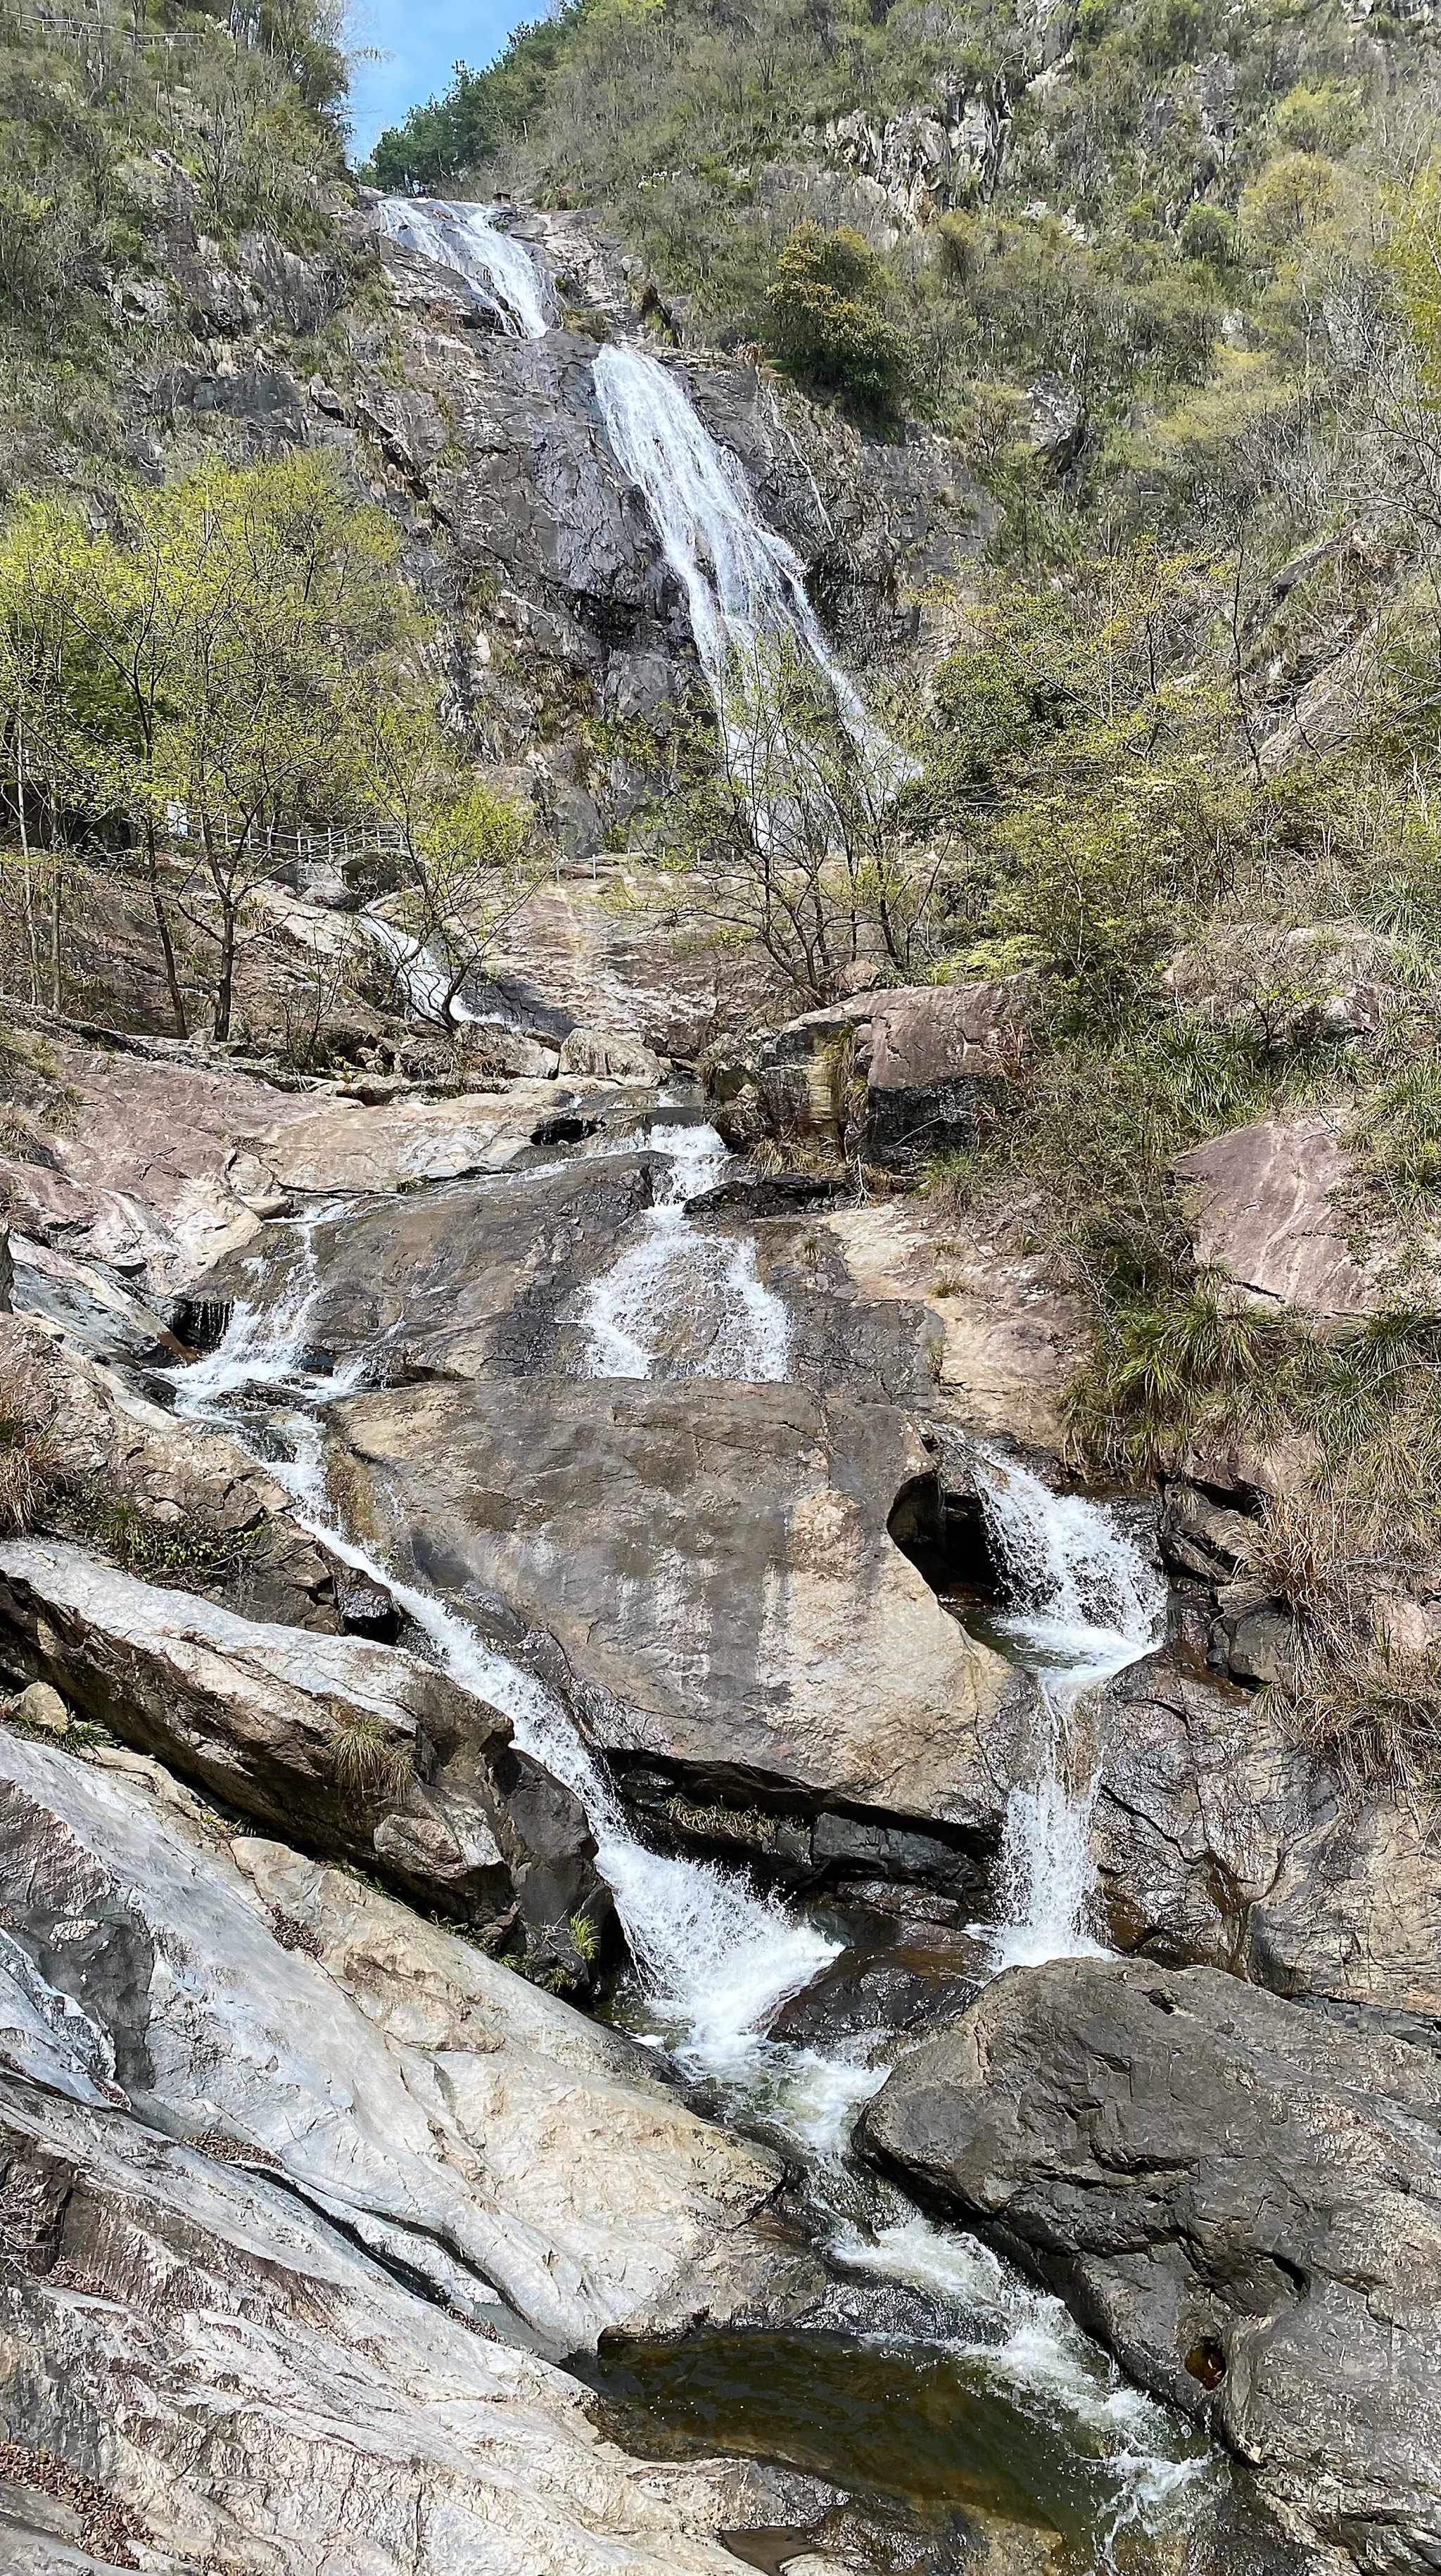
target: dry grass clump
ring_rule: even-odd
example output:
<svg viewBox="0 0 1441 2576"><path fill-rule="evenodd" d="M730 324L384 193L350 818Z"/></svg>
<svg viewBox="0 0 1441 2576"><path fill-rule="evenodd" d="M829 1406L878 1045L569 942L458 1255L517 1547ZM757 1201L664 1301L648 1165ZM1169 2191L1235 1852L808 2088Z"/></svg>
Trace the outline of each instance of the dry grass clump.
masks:
<svg viewBox="0 0 1441 2576"><path fill-rule="evenodd" d="M1441 1610L1426 1597L1436 1589L1438 1523L1435 1508L1413 1491L1409 1508L1393 1490L1360 1490L1344 1481L1275 1497L1261 1519L1251 1553L1250 1572L1293 1615L1292 1671L1283 1685L1271 1685L1300 1738L1358 1792L1388 1782L1434 1791L1441 1787Z"/></svg>
<svg viewBox="0 0 1441 2576"><path fill-rule="evenodd" d="M345 1796L358 1802L371 1803L402 1797L413 1776L413 1760L409 1749L390 1740L381 1719L362 1714L338 1730L328 1756L335 1785Z"/></svg>
<svg viewBox="0 0 1441 2576"><path fill-rule="evenodd" d="M30 1410L24 1374L14 1360L0 1361L0 1536L24 1535L36 1526L51 1488L50 1443L48 1428L36 1423Z"/></svg>

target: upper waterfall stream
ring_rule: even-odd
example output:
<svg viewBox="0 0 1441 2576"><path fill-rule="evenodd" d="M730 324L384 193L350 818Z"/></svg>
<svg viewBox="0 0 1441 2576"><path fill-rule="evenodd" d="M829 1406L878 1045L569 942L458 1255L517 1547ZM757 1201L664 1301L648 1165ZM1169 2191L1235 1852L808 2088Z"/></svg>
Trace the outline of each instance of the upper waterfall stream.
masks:
<svg viewBox="0 0 1441 2576"><path fill-rule="evenodd" d="M771 2035L777 2011L839 1960L850 1934L843 1918L808 1919L719 1864L653 1853L633 1834L612 1781L554 1690L499 1649L458 1607L397 1576L380 1554L337 1525L326 1498L326 1409L365 1380L364 1356L318 1373L310 1352L323 1283L316 1234L349 1216L334 1204L273 1228L291 1247L276 1295L271 1263L255 1261L255 1296L236 1305L220 1347L173 1376L172 1397L181 1413L246 1437L292 1492L302 1522L337 1556L385 1585L448 1674L510 1716L517 1741L583 1801L635 1960L636 1979L618 2014L720 2116L772 2140L802 2167L818 2237L860 2306L858 2358L843 2367L806 2339L731 2338L715 2363L743 2414L750 2373L785 2368L804 2408L808 2372L842 2371L825 2404L840 2404L869 2352L911 2404L944 2385L986 2411L985 2458L1004 2461L1042 2511L1061 2513L1093 2536L1082 2564L1104 2562L1116 2538L1184 2526L1212 2485L1208 2453L1174 2419L1125 2384L1054 2299L1032 2289L969 2236L935 2224L850 2157L848 2143L858 2111L883 2080L895 2047L811 2046ZM1099 1642L1099 1622L1146 1616L1143 1574L1123 1601L1125 1549L1106 1550L1107 1515L1080 1516L1037 1484L1042 1513L1025 1485L999 1505L1022 1561L1025 1528L1056 1553L1055 1620ZM676 1197L638 1222L637 1256L653 1261L660 1218L716 1166L707 1130L675 1128ZM608 1286L613 1332L645 1319L627 1305L624 1252ZM474 1182L478 1220L493 1183ZM1044 1625L1047 1599L1030 1604Z"/></svg>

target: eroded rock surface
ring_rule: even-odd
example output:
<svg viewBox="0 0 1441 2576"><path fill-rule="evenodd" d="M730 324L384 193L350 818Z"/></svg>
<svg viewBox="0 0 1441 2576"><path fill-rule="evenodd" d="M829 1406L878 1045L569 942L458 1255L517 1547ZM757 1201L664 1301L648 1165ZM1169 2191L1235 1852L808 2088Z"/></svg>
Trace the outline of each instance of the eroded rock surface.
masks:
<svg viewBox="0 0 1441 2576"><path fill-rule="evenodd" d="M227 1067L197 1062L191 1055L108 1051L76 1041L56 1040L53 1053L68 1094L64 1128L46 1140L45 1159L4 1160L12 1220L22 1234L146 1282L153 1293L177 1295L201 1272L257 1235L267 1202L265 1180L254 1168L253 1142L263 1131L279 1132L311 1111L304 1094L284 1092Z"/></svg>
<svg viewBox="0 0 1441 2576"><path fill-rule="evenodd" d="M137 1560L164 1581L193 1587L248 1617L317 1630L336 1630L342 1624L332 1566L317 1542L294 1521L287 1493L257 1461L225 1434L182 1423L139 1393L127 1376L90 1358L57 1324L29 1315L0 1318L0 1371L17 1391L28 1435L35 1445L38 1491L31 1515L33 1528L82 1535L108 1554ZM96 1274L71 1263L73 1297L89 1296Z"/></svg>
<svg viewBox="0 0 1441 2576"><path fill-rule="evenodd" d="M0 1880L9 1926L0 1938L0 2023L10 2068L92 2110L115 2107L222 2160L285 2180L293 2194L470 2321L558 2354L592 2344L605 2326L728 2312L787 2259L752 2231L780 2179L775 2160L701 2121L648 2076L642 2053L474 1948L352 1879L259 1838L229 1842L220 1821L149 1763L117 1771L0 1734Z"/></svg>
<svg viewBox="0 0 1441 2576"><path fill-rule="evenodd" d="M199 1597L138 1582L65 1543L17 1540L0 1547L0 1658L25 1679L40 1678L133 1749L155 1756L245 1813L354 1860L424 1902L473 1923L504 1928L518 1916L531 1957L583 1982L575 1919L609 1920L609 1902L594 1872L594 1844L575 1798L512 1746L509 1720L407 1652L356 1636L319 1635L243 1618Z"/></svg>
<svg viewBox="0 0 1441 2576"><path fill-rule="evenodd" d="M952 2028L904 2057L865 2116L870 2146L1052 2285L1143 2385L1216 2428L1254 2468L1262 2491L1301 2534L1379 2571L1433 2567L1441 2534L1441 2059L1362 2022L1299 2008L1206 1967L1177 1974L1148 1964L1082 1960L1008 1972Z"/></svg>
<svg viewBox="0 0 1441 2576"><path fill-rule="evenodd" d="M1283 1119L1263 1119L1177 1157L1172 1167L1182 1187L1186 1218L1198 1264L1223 1270L1249 1300L1268 1306L1294 1308L1326 1322L1364 1317L1393 1302L1435 1308L1441 1295L1435 1243L1409 1245L1392 1229L1371 1221L1358 1172L1334 1116L1318 1110Z"/></svg>
<svg viewBox="0 0 1441 2576"><path fill-rule="evenodd" d="M371 1478L375 1513L400 1561L426 1583L478 1604L500 1600L521 1623L554 1637L585 1690L586 1725L595 1740L624 1754L664 1756L718 1788L733 1782L993 1832L1003 1795L985 1745L1030 1694L1012 1667L965 1635L885 1532L890 1506L906 1482L935 1472L914 1425L894 1407L823 1401L794 1386L554 1380L408 1387L351 1397L338 1410L345 1436Z"/></svg>

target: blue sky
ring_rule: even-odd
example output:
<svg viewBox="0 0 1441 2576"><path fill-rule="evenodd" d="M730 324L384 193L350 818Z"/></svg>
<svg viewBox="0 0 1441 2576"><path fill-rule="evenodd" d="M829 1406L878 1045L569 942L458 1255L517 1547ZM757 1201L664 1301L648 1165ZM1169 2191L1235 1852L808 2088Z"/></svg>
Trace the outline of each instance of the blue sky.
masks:
<svg viewBox="0 0 1441 2576"><path fill-rule="evenodd" d="M355 63L351 87L354 159L364 159L382 128L400 121L409 107L447 88L457 59L479 67L492 59L514 27L543 13L543 0L353 0L346 22L350 46L379 48L386 60Z"/></svg>

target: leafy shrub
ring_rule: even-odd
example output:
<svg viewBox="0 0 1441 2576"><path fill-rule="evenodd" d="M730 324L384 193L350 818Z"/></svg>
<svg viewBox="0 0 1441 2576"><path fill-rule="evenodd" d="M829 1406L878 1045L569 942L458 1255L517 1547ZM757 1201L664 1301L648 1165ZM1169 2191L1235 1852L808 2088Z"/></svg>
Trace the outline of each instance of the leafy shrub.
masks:
<svg viewBox="0 0 1441 2576"><path fill-rule="evenodd" d="M796 228L776 261L762 323L762 341L775 361L812 392L836 394L858 411L882 418L896 415L914 369L914 353L907 334L891 312L886 269L860 233L848 225L829 230L815 221Z"/></svg>

